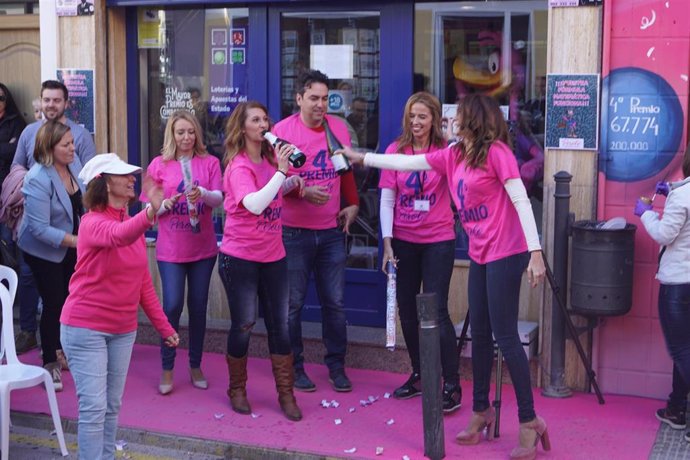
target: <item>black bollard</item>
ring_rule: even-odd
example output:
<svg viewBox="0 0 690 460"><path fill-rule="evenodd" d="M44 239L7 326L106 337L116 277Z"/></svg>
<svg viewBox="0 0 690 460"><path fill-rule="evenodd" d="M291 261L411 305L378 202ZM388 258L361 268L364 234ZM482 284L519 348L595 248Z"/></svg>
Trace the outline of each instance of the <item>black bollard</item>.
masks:
<svg viewBox="0 0 690 460"><path fill-rule="evenodd" d="M566 305L565 294L567 290L568 263L569 219L570 182L573 176L563 170L554 175L555 184L554 241L553 260L555 281L562 291L553 293L552 307L550 380L548 385L542 390L542 394L548 397L563 398L572 396L572 391L565 385L565 345L566 313L559 308L559 300ZM561 298L557 299L560 294Z"/></svg>
<svg viewBox="0 0 690 460"><path fill-rule="evenodd" d="M424 455L432 460L438 460L445 457L445 450L442 405L441 370L440 347L440 334L438 320L437 298L435 293L424 293L416 296L417 310L419 322L419 331L420 353L423 414L424 437Z"/></svg>

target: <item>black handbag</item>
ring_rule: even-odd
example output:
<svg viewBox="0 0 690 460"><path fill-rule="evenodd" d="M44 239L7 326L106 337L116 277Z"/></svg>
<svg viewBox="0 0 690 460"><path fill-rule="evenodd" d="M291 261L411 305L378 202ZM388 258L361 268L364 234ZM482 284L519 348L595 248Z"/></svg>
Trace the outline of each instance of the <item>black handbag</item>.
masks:
<svg viewBox="0 0 690 460"><path fill-rule="evenodd" d="M18 272L18 264L16 256L10 248L6 241L0 239L0 264L7 266L14 270L16 272Z"/></svg>

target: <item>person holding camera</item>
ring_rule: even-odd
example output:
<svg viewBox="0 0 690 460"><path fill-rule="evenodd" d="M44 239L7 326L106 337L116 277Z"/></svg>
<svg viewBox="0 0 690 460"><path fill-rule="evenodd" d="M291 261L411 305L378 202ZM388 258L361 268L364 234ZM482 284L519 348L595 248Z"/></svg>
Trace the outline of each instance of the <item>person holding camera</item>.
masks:
<svg viewBox="0 0 690 460"><path fill-rule="evenodd" d="M638 200L634 209L634 214L640 217L642 223L649 236L660 245L659 262L656 278L660 284L658 299L659 318L667 348L674 364L673 379L673 388L666 407L658 410L655 414L659 420L675 429L683 429L686 425L685 416L690 377L690 302L690 184L690 143L685 152L682 164L683 181L668 184L663 182L657 184L656 195L667 195L662 218L653 209L652 200L643 197ZM690 443L690 431L683 437Z"/></svg>

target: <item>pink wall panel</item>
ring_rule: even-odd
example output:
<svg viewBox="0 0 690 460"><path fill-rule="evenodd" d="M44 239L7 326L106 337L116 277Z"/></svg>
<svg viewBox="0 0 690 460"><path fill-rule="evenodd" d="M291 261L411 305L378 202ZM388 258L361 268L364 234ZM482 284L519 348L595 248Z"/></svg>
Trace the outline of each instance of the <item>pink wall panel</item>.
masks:
<svg viewBox="0 0 690 460"><path fill-rule="evenodd" d="M636 198L643 195L652 196L656 181L680 179L679 163L687 141L688 93L688 79L690 60L690 0L610 0L605 3L605 24L611 25L604 33L602 88L606 88L608 76L614 72L621 76L622 69L633 68L627 75L632 76L653 74L651 81L660 81L658 88L670 87L675 94L654 96L655 87L647 85L641 93L658 105L680 105L681 114L659 126L659 134L649 141L651 146L645 151L631 151L616 152L619 170L617 176L608 171L601 171L599 175L598 218L603 219L620 216L637 225L633 301L631 312L622 318L608 318L598 330L597 357L599 383L605 392L665 398L670 390L672 364L665 347L658 321L657 301L658 283L654 279L657 263L658 246L649 237L632 211ZM608 100L602 100L602 108L611 110L611 114L602 113L602 139L610 128L609 121L614 114L610 104L616 95L612 89ZM674 130L680 137L679 145L670 152L660 147ZM653 166L660 164L665 166L650 176L639 165L646 161ZM654 208L663 209L664 197L657 197ZM608 155L608 146L602 143L599 155ZM627 138L619 136L615 139L625 142ZM630 141L638 140L631 134Z"/></svg>

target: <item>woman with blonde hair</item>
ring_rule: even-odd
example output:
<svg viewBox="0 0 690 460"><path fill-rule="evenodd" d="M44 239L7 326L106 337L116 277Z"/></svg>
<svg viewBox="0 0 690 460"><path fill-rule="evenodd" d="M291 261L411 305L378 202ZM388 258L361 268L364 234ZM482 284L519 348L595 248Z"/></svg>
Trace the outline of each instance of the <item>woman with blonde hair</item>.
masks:
<svg viewBox="0 0 690 460"><path fill-rule="evenodd" d="M385 272L389 260L397 269L397 300L402 330L412 367L412 374L405 383L394 391L393 396L399 399L406 399L421 395L418 319L415 298L423 285L424 293L437 293L441 348L441 360L444 380L443 393L443 411L449 414L460 407L462 393L459 381L459 358L457 352L455 330L448 312L448 293L455 257L455 232L448 185L443 175L433 171L382 171L379 186L381 190L380 220L384 246L382 268ZM386 148L386 153L400 152L409 156L424 154L444 149L446 145L441 126L441 104L435 96L427 92L419 92L411 95L406 104L402 124L402 135Z"/></svg>
<svg viewBox="0 0 690 460"><path fill-rule="evenodd" d="M70 127L55 120L49 120L38 129L33 155L35 163L26 174L22 189L24 197L24 215L18 231L17 243L25 260L31 269L40 295L43 300L43 307L39 327L41 339L42 357L44 366L52 376L56 391L62 391L61 365L58 353L63 348L60 344L60 315L68 293L68 285L75 268L77 238L81 217L84 212L82 204L83 184L79 177L81 165L75 158L75 147Z"/></svg>
<svg viewBox="0 0 690 460"><path fill-rule="evenodd" d="M162 187L165 199L158 213L158 236L156 244L156 256L162 284L163 310L177 332L185 301L185 283L188 287L187 296L189 343L189 363L191 382L195 388L208 389L208 383L201 369L201 364L206 325L207 306L210 282L218 251L212 217L213 208L222 204L220 161L208 153L202 142L202 131L196 118L189 111L178 111L173 113L167 121L161 155L154 158L147 169L147 175ZM173 369L177 350L161 343L162 371L158 391L165 396L173 390ZM198 226L193 226L190 219L198 218ZM188 178L184 178L183 167L187 168Z"/></svg>
<svg viewBox="0 0 690 460"><path fill-rule="evenodd" d="M507 363L516 394L520 426L519 445L510 453L512 459L534 459L539 441L547 451L550 446L545 420L535 414L528 362L517 332L520 285L524 269L533 288L545 276L545 270L535 219L510 144L508 129L497 102L490 96L475 94L463 98L457 113L461 141L442 150L427 154L413 155L390 155L362 154L346 148L345 153L352 161L375 167L398 170L425 171L433 170L445 176L463 226L469 237L470 268L468 282L468 295L472 335L473 413L468 426L455 437L460 444L477 444L483 430L491 437L496 415L488 400L494 353L492 333Z"/></svg>
<svg viewBox="0 0 690 460"><path fill-rule="evenodd" d="M289 420L298 421L303 417L293 394L294 372L288 329L288 276L286 254L282 239L282 195L296 188L303 189L304 181L298 176L287 177L289 155L295 150L291 144L281 144L275 152L262 134L271 127L266 107L255 101L239 103L228 120L226 127L226 153L224 161L226 165L223 184L226 219L219 259L219 273L228 297L231 321L227 344L227 361L230 381L228 393L233 411L247 415L252 412L246 393L247 371L247 356L251 330L257 320L256 301L257 297L262 310L268 338L268 346L281 410Z"/></svg>

